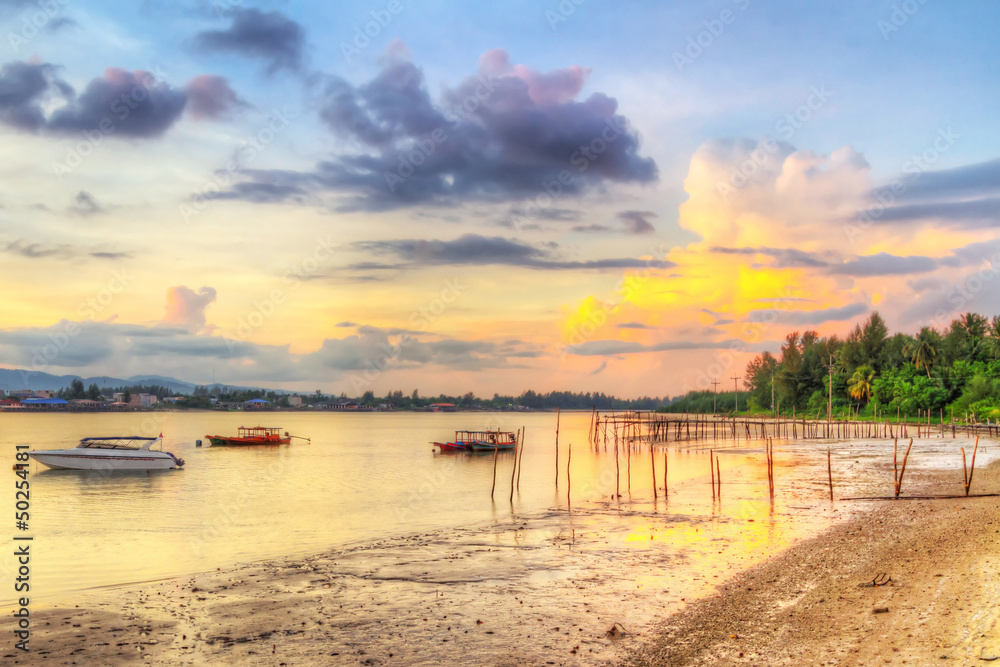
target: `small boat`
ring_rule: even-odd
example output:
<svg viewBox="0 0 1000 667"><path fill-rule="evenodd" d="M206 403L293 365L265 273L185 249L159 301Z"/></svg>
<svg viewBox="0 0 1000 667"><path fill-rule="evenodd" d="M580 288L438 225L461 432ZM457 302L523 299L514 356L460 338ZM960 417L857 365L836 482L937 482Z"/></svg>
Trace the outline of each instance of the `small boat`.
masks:
<svg viewBox="0 0 1000 667"><path fill-rule="evenodd" d="M290 444L291 437L286 431L282 437L280 433L280 428L262 427L242 427L238 427L238 435L234 437L229 436L209 435L205 436L213 446L242 446L265 445L281 445Z"/></svg>
<svg viewBox="0 0 1000 667"><path fill-rule="evenodd" d="M516 445L516 436L513 432L491 431L456 431L454 441L445 443L437 442L432 443L443 451L482 451L489 452L496 451L513 450Z"/></svg>
<svg viewBox="0 0 1000 667"><path fill-rule="evenodd" d="M185 462L169 452L151 449L158 442L162 448L162 436L157 437L119 436L121 437L97 437L83 438L75 448L58 450L37 450L27 452L30 457L52 469L79 470L152 470L181 468Z"/></svg>

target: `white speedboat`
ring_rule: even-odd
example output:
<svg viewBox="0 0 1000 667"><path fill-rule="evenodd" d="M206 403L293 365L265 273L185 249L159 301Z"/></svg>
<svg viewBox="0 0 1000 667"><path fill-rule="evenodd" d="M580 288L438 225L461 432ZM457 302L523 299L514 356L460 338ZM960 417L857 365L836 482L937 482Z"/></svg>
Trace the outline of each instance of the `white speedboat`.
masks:
<svg viewBox="0 0 1000 667"><path fill-rule="evenodd" d="M95 437L82 439L76 448L57 450L41 450L29 451L28 455L40 463L54 469L111 471L112 470L152 470L181 468L185 462L169 452L151 449L159 442L162 448L162 437L153 438L133 436L122 437Z"/></svg>

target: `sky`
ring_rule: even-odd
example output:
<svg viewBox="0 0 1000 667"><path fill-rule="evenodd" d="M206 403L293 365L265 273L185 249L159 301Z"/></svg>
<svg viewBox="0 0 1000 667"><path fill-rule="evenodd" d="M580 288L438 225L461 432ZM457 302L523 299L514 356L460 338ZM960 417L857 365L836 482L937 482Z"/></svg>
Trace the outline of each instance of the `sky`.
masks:
<svg viewBox="0 0 1000 667"><path fill-rule="evenodd" d="M843 335L876 309L895 331L914 333L970 310L993 316L1000 291L1000 135L997 119L1000 4L956 0L781 2L730 0L664 3L589 0L489 3L395 0L322 3L215 0L112 2L0 0L0 367L89 376L159 374L198 383L218 382L327 393L518 394L525 389L595 391L633 398L738 384L748 361L797 329Z"/></svg>

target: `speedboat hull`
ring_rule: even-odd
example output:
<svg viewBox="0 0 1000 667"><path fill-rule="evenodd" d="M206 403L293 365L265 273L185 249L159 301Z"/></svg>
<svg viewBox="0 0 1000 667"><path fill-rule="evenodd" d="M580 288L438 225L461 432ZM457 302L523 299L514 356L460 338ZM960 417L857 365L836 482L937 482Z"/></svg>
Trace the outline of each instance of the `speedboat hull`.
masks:
<svg viewBox="0 0 1000 667"><path fill-rule="evenodd" d="M442 451L468 451L482 452L505 451L512 451L515 447L515 443L505 443L495 444L486 442L474 441L459 441L446 443L434 442Z"/></svg>
<svg viewBox="0 0 1000 667"><path fill-rule="evenodd" d="M104 450L89 448L79 448L64 450L41 450L29 452L30 457L49 468L61 470L98 470L102 471L119 470L163 470L183 467L183 462L168 452L144 450L135 451L110 449Z"/></svg>

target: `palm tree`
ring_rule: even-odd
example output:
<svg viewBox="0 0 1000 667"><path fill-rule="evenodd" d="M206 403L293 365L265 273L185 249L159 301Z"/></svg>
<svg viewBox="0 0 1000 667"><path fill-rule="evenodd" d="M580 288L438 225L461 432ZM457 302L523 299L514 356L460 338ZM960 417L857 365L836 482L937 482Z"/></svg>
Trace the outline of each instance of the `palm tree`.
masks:
<svg viewBox="0 0 1000 667"><path fill-rule="evenodd" d="M857 368L849 382L848 390L851 397L857 400L870 400L871 396L871 385L875 374L870 367L864 365Z"/></svg>
<svg viewBox="0 0 1000 667"><path fill-rule="evenodd" d="M928 378L930 378L930 368L933 364L937 355L937 338L936 333L928 327L924 327L920 332L916 339L909 341L904 349L904 353L909 357L918 371L923 367L926 372Z"/></svg>
<svg viewBox="0 0 1000 667"><path fill-rule="evenodd" d="M994 359L1000 357L1000 315L992 317L988 329L988 336L990 341L991 355Z"/></svg>

